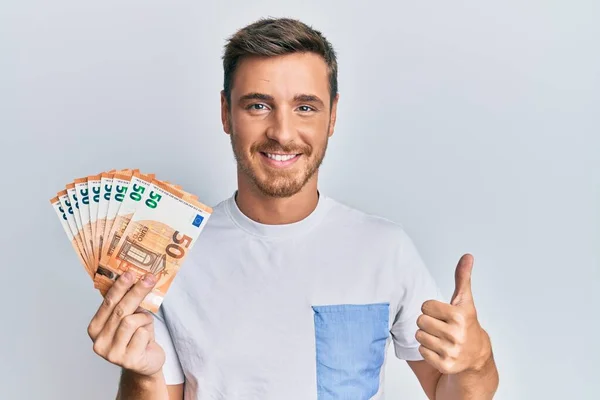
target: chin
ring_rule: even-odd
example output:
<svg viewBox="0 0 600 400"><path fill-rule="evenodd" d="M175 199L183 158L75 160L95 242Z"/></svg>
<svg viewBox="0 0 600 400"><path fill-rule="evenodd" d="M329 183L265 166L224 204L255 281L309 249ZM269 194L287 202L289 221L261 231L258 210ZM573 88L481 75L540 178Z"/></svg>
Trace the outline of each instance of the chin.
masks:
<svg viewBox="0 0 600 400"><path fill-rule="evenodd" d="M276 198L287 198L292 196L296 194L301 191L304 185L296 183L291 184L277 185L273 185L272 182L257 183L257 188L265 195Z"/></svg>
<svg viewBox="0 0 600 400"><path fill-rule="evenodd" d="M317 171L316 168L312 174L310 168L295 166L293 168L282 170L267 168L259 163L255 164L249 162L244 164L244 163L238 165L246 177L262 195L274 198L288 198L294 196L304 188Z"/></svg>
<svg viewBox="0 0 600 400"><path fill-rule="evenodd" d="M253 175L252 180L259 191L266 196L277 198L285 198L290 197L298 193L305 186L307 181L301 176L294 176L293 178L280 176L276 177L263 176L259 178L255 175Z"/></svg>

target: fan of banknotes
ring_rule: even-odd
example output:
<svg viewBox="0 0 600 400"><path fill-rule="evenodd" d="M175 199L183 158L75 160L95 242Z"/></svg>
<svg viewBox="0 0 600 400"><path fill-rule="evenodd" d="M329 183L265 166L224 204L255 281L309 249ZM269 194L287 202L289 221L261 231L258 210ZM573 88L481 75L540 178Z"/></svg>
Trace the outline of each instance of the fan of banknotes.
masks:
<svg viewBox="0 0 600 400"><path fill-rule="evenodd" d="M157 179L154 174L144 174L136 169L106 171L98 175L80 178L66 185L51 201L67 236L81 263L103 296L121 274L128 270L133 271L137 279L148 273L154 274L157 279L157 283L140 306L152 312L157 312L168 289L190 250L197 240L212 213L212 208L199 202L197 197L183 190L181 186Z"/></svg>

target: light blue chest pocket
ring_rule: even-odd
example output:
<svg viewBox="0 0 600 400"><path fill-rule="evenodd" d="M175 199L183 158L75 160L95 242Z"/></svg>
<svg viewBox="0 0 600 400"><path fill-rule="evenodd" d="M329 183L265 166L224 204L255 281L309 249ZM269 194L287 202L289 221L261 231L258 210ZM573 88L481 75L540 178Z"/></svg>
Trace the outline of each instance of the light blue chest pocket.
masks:
<svg viewBox="0 0 600 400"><path fill-rule="evenodd" d="M388 321L389 317L389 303L377 303L379 304L349 305L335 305L313 306L316 344L317 380L317 400L367 400L377 393L379 389L380 373L384 362L386 341L389 335Z"/></svg>

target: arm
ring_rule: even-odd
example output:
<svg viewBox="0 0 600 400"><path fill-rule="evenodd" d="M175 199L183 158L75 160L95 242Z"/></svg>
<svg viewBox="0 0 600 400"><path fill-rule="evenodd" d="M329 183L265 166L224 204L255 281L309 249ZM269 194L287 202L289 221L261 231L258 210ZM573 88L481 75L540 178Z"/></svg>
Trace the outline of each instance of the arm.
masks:
<svg viewBox="0 0 600 400"><path fill-rule="evenodd" d="M492 354L489 358L481 367L476 367L470 371L466 371L452 375L442 375L436 387L436 399L441 400L452 400L456 399L473 400L483 400L492 399L498 387L499 381L499 376Z"/></svg>
<svg viewBox="0 0 600 400"><path fill-rule="evenodd" d="M471 370L453 374L443 374L424 360L418 361L406 361L417 377L429 400L483 400L492 399L498 387L499 381L499 377L492 352L486 360L482 365L475 367Z"/></svg>
<svg viewBox="0 0 600 400"><path fill-rule="evenodd" d="M172 385L167 385L164 376L161 371L152 376L144 376L128 370L122 369L122 372L116 400L127 400L131 399L148 400L182 400L184 395L184 384Z"/></svg>
<svg viewBox="0 0 600 400"><path fill-rule="evenodd" d="M455 273L456 286L450 304L432 300L424 302L422 306L422 313L417 320L418 328L415 337L420 344L419 351L425 362L418 365L409 364L417 376L429 398L440 400L483 400L492 399L498 387L499 377L494 360L490 338L486 331L479 324L471 290L471 272L474 261L470 255L461 257Z"/></svg>
<svg viewBox="0 0 600 400"><path fill-rule="evenodd" d="M108 291L103 301L88 327L88 333L93 342L93 348L94 352L113 364L121 367L123 371L116 400L178 400L183 398L183 384L169 389L163 373L166 356L164 350L155 340L154 317L149 313L139 308L142 301L156 284L156 279L152 275L148 275L136 282L133 274L128 271L121 275Z"/></svg>
<svg viewBox="0 0 600 400"><path fill-rule="evenodd" d="M499 378L494 360L489 336L479 323L471 289L471 274L473 266L473 256L465 255L461 258L455 271L455 291L449 304L445 302L433 278L429 273L412 241L403 234L401 251L397 269L403 273L397 278L403 296L391 330L397 357L406 360L418 379L428 398L432 400L484 400L491 399L498 387Z"/></svg>

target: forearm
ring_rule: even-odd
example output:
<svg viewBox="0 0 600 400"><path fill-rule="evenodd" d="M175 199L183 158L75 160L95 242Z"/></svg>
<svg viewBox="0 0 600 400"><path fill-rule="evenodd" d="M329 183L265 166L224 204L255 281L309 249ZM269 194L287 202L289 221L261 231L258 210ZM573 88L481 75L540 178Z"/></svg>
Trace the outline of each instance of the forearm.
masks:
<svg viewBox="0 0 600 400"><path fill-rule="evenodd" d="M481 364L470 370L455 374L443 374L440 378L437 385L435 400L485 400L492 399L498 387L499 381L499 377L493 355L490 349L489 355L486 355Z"/></svg>
<svg viewBox="0 0 600 400"><path fill-rule="evenodd" d="M150 376L143 376L133 372L123 369L122 372L116 400L169 400L169 396L165 379L161 371L154 375Z"/></svg>

